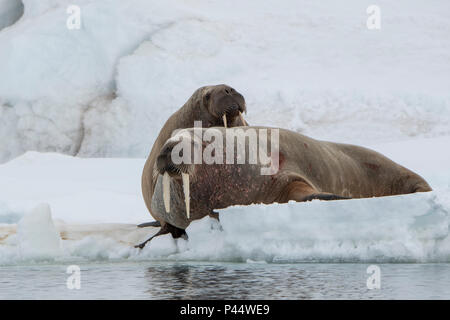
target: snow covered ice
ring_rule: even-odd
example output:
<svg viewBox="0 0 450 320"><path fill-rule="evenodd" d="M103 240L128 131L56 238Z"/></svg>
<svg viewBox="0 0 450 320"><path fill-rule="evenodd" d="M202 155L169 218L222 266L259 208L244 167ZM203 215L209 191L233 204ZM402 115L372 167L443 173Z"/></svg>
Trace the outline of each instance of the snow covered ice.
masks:
<svg viewBox="0 0 450 320"><path fill-rule="evenodd" d="M449 2L444 0L431 5L424 1L377 1L382 10L382 29L370 32L365 26L369 1L349 0L345 7L332 1L281 1L275 6L269 1L216 1L76 0L81 9L81 30L67 30L66 25L68 0L0 0L0 265L48 261L107 260L206 260L264 262L302 261L377 261L450 262L449 226L450 198L450 37ZM246 96L249 124L281 126L316 138L358 144L371 147L423 176L435 190L431 193L372 199L228 208L220 213L223 232L209 217L193 223L187 231L191 240L172 240L169 235L156 238L141 252L131 246L155 233L154 228L136 229L135 224L151 220L140 192L140 177L145 159L164 121L201 85L227 83ZM27 245L38 232L47 232L49 236L34 248ZM59 232L59 247L54 236L53 227ZM30 230L30 239L23 238L23 230ZM48 208L36 207L47 202Z"/></svg>
<svg viewBox="0 0 450 320"><path fill-rule="evenodd" d="M20 253L22 258L44 258L58 256L60 253L60 236L52 220L50 208L48 204L40 204L29 213L22 218L18 223L17 232Z"/></svg>

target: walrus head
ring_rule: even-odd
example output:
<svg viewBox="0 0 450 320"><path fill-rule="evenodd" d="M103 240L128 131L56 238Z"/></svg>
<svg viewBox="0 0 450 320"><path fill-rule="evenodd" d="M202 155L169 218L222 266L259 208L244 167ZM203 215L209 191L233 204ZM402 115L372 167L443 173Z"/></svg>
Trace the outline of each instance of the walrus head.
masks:
<svg viewBox="0 0 450 320"><path fill-rule="evenodd" d="M188 219L190 218L190 178L194 172L195 166L189 163L181 163L175 164L173 160L173 150L177 145L188 144L190 148L191 144L195 147L202 147L202 143L200 139L194 135L190 135L187 130L182 130L169 139L164 145L156 160L156 166L159 173L163 178L163 199L166 212L170 212L170 180L172 179L181 180L184 194L186 214ZM182 149L178 154L183 159Z"/></svg>
<svg viewBox="0 0 450 320"><path fill-rule="evenodd" d="M176 134L166 141L156 159L156 171L158 175L158 190L153 198L159 204L153 208L155 213L159 212L159 217L165 216L164 220L177 227L181 228L193 219L197 219L212 212L219 205L230 203L229 199L233 197L233 193L240 188L228 188L235 183L233 181L240 182L240 176L251 176L253 171L259 172L260 164L245 164L223 163L227 153L225 148L228 130L235 132L233 128L226 129L220 128L200 129L190 128L179 130ZM239 157L237 150L232 152L233 161ZM245 139L245 130L236 128L236 132L241 132ZM249 146L245 152L255 149ZM221 153L222 157L216 159L215 156ZM255 184L258 184L260 180L254 178ZM215 143L221 140L220 136L224 140L216 145ZM209 136L214 131L217 135ZM222 183L224 178L229 183ZM191 197L194 201L191 208ZM235 136L230 136L233 141ZM249 167L254 168L251 172Z"/></svg>
<svg viewBox="0 0 450 320"><path fill-rule="evenodd" d="M199 99L201 112L200 118L204 124L203 126L206 127L222 126L227 127L244 126L248 125L244 119L242 113L246 113L246 107L245 100L242 94L241 94L233 88L224 84L219 84L221 85L208 86L200 88L197 93L197 96L200 95Z"/></svg>
<svg viewBox="0 0 450 320"><path fill-rule="evenodd" d="M259 142L253 144L250 137L246 138L248 131L255 128L229 128L217 127L215 128L190 128L180 130L165 142L155 160L155 169L156 177L155 192L152 197L152 211L157 220L164 221L178 228L186 228L190 222L211 214L215 209L219 209L234 205L247 205L259 201L262 194L260 190L266 190L276 184L273 176L261 175L261 168L267 165L261 162L261 151ZM230 137L234 143L238 141L236 146L229 150L227 142ZM259 159L256 163L252 163L250 154L259 154ZM241 138L244 138L245 148L239 148Z"/></svg>

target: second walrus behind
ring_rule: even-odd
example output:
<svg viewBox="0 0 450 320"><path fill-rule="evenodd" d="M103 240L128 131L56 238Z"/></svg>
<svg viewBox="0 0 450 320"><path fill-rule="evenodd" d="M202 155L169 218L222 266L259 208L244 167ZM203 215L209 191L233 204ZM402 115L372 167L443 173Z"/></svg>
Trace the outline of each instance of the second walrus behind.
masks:
<svg viewBox="0 0 450 320"><path fill-rule="evenodd" d="M248 125L242 115L246 110L245 100L243 96L233 88L224 84L219 85L205 86L197 89L184 105L169 118L162 128L153 146L144 166L141 183L143 197L146 205L152 216L155 218L156 222L142 224L139 226L160 226L157 218L152 212L151 207L151 203L158 172L155 166L156 158L160 152L163 145L171 136L175 130L194 127L194 121L201 121L202 127L207 128L217 126L232 127Z"/></svg>

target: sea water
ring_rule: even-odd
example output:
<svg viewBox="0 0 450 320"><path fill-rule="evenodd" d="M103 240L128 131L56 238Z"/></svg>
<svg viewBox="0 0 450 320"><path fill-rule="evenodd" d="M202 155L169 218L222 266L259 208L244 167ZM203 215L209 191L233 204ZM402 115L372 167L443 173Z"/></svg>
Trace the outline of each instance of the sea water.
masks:
<svg viewBox="0 0 450 320"><path fill-rule="evenodd" d="M73 273L67 273L68 264L5 266L0 266L0 299L450 299L450 264L377 264L379 275L379 286L367 286L374 273L368 271L369 264L356 263L330 264L325 263L271 264L250 261L246 263L178 262L155 262L85 263L79 264L80 270L79 289L69 285Z"/></svg>

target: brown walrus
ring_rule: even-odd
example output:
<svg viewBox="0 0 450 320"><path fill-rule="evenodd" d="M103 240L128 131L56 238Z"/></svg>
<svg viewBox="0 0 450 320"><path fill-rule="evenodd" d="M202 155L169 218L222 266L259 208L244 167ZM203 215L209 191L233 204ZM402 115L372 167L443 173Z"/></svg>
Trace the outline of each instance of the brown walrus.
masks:
<svg viewBox="0 0 450 320"><path fill-rule="evenodd" d="M194 121L201 121L202 127L225 126L229 127L242 126L246 126L247 122L243 118L242 113L246 112L245 98L241 94L231 87L221 83L220 85L206 86L197 89L184 105L167 120L160 132L145 163L142 175L141 185L143 197L146 205L151 214L155 219L157 223L145 223L140 225L141 227L148 226L159 226L161 221L152 213L151 202L158 173L155 166L155 161L163 145L171 136L174 130L194 127Z"/></svg>
<svg viewBox="0 0 450 320"><path fill-rule="evenodd" d="M238 156L237 148L211 151L210 143L201 140L207 130L216 130L222 137L223 146L232 139L245 139L245 150L249 153L262 147L261 140L250 142L250 130L260 134L264 129L267 133L267 140L275 134L274 128L259 127L187 129L180 132L165 143L157 158L157 181L151 205L153 214L157 220L165 222L157 234L140 245L141 248L155 236L170 233L175 238L185 235L185 229L192 221L213 213L215 209L219 209L234 205L247 205L261 203L285 203L291 200L298 201L306 201L314 199L330 200L385 196L430 191L432 190L426 181L417 174L385 157L379 153L360 146L321 141L284 129L278 129L279 146L272 147L269 158L274 168L274 160L278 160L278 169L271 175L261 175L261 169L266 168L261 162L261 157L252 163L237 164ZM228 153L235 164L203 164L173 163L175 150L183 139L200 150L204 156L208 150L215 157L218 152L222 152L222 159L226 159Z"/></svg>

